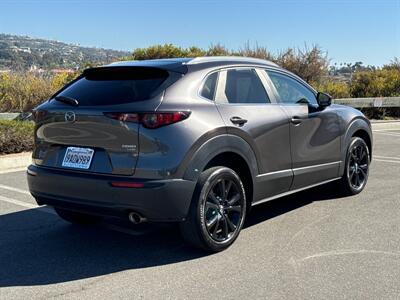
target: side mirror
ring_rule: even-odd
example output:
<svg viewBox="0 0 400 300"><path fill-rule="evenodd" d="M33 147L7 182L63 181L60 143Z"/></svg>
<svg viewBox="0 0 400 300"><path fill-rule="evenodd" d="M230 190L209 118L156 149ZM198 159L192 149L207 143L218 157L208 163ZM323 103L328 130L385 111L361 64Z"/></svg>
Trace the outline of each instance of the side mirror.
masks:
<svg viewBox="0 0 400 300"><path fill-rule="evenodd" d="M329 94L321 92L318 92L317 95L317 99L318 105L322 108L324 108L331 105L332 99L332 98Z"/></svg>

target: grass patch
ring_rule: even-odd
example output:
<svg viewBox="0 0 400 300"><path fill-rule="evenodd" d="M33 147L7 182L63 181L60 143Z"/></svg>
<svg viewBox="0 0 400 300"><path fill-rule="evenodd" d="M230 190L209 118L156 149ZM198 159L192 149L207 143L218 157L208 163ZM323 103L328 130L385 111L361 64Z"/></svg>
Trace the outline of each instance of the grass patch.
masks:
<svg viewBox="0 0 400 300"><path fill-rule="evenodd" d="M18 153L26 151L32 151L34 143L33 135L34 129L34 123L30 121L3 120L0 120L0 155L5 154Z"/></svg>

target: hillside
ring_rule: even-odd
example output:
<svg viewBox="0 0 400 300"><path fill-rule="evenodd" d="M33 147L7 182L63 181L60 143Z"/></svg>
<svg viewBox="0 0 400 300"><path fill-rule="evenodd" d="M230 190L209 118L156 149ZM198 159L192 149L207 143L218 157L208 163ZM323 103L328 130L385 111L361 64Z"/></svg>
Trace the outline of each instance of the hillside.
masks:
<svg viewBox="0 0 400 300"><path fill-rule="evenodd" d="M78 45L64 43L58 41L32 38L25 36L19 36L4 34L0 34L0 70L28 70L33 68L46 69L76 69L83 65L88 63L99 64L110 62L120 57L129 55L128 52L119 51L107 49L88 47L82 47Z"/></svg>

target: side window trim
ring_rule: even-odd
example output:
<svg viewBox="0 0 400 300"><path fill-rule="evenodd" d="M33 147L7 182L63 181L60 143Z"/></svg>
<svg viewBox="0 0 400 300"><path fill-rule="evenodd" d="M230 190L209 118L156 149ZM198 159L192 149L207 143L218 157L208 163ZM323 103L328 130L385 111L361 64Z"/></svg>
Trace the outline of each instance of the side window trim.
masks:
<svg viewBox="0 0 400 300"><path fill-rule="evenodd" d="M270 77L269 76L268 71L271 71L267 69L263 69L263 74L271 89L273 93L276 103L281 105L282 104L283 104L281 100L280 101L280 96L277 90Z"/></svg>
<svg viewBox="0 0 400 300"><path fill-rule="evenodd" d="M279 96L276 90L265 69L256 68L255 70L259 77L270 100L270 103L265 103L268 104L279 104L278 98Z"/></svg>
<svg viewBox="0 0 400 300"><path fill-rule="evenodd" d="M215 102L218 103L229 104L229 103L224 92L226 87L227 69L224 69L219 72L219 79L217 83L215 95Z"/></svg>

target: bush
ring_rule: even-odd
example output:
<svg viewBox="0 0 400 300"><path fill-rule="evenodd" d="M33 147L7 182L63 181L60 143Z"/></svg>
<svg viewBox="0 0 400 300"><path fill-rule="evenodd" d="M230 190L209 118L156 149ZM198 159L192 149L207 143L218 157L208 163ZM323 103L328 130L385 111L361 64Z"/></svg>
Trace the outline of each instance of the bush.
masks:
<svg viewBox="0 0 400 300"><path fill-rule="evenodd" d="M29 110L38 103L39 99L43 100L50 96L53 90L52 90L50 82L44 79L28 73L23 74L5 74L0 76L0 111L17 112L25 111Z"/></svg>
<svg viewBox="0 0 400 300"><path fill-rule="evenodd" d="M358 98L363 97L391 97L400 96L400 68L389 68L385 68L371 71L366 71L356 72L353 76L351 84L351 93L352 97Z"/></svg>
<svg viewBox="0 0 400 300"><path fill-rule="evenodd" d="M334 99L345 98L349 98L351 97L349 85L348 84L344 82L334 81L330 79L329 79L319 84L317 83L311 84L319 91L324 92L330 94Z"/></svg>
<svg viewBox="0 0 400 300"><path fill-rule="evenodd" d="M246 43L244 47L240 49L236 52L232 52L231 56L232 55L239 56L250 57L268 60L272 61L276 61L276 58L268 51L266 47L260 46L257 44L253 47L248 43Z"/></svg>
<svg viewBox="0 0 400 300"><path fill-rule="evenodd" d="M27 112L42 102L47 99L68 82L72 80L77 75L74 73L61 73L50 76L43 76L30 73L8 73L4 74L0 74L0 112Z"/></svg>
<svg viewBox="0 0 400 300"><path fill-rule="evenodd" d="M4 154L17 153L27 151L32 151L34 142L33 135L34 123L30 121L1 120L0 121L0 154Z"/></svg>
<svg viewBox="0 0 400 300"><path fill-rule="evenodd" d="M53 94L60 89L69 82L75 79L78 75L79 74L77 72L73 73L62 72L64 73L59 73L50 78L50 81L52 93Z"/></svg>
<svg viewBox="0 0 400 300"><path fill-rule="evenodd" d="M134 50L131 57L127 57L126 59L140 60L153 59L168 58L191 57L203 56L207 53L205 51L197 47L182 48L171 44L165 44L163 45L157 45L151 46L147 48L138 48Z"/></svg>

